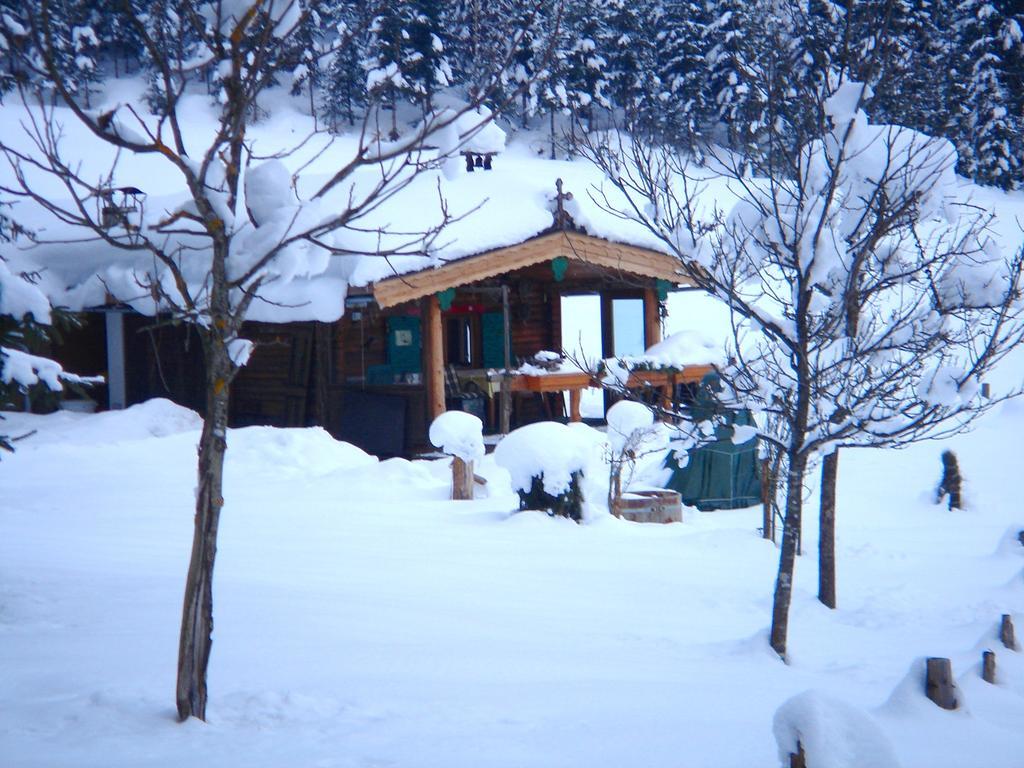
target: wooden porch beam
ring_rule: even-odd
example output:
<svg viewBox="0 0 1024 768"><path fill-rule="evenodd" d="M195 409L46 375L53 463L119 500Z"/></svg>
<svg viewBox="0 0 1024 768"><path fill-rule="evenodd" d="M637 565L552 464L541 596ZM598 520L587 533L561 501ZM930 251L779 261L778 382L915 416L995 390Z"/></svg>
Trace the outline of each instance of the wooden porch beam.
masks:
<svg viewBox="0 0 1024 768"><path fill-rule="evenodd" d="M643 298L644 320L644 340L645 348L649 348L661 341L661 323L659 309L659 303L656 289L652 288L645 288Z"/></svg>
<svg viewBox="0 0 1024 768"><path fill-rule="evenodd" d="M446 410L444 375L444 354L442 338L442 319L439 301L436 295L429 295L422 300L424 367L424 380L427 392L428 425Z"/></svg>

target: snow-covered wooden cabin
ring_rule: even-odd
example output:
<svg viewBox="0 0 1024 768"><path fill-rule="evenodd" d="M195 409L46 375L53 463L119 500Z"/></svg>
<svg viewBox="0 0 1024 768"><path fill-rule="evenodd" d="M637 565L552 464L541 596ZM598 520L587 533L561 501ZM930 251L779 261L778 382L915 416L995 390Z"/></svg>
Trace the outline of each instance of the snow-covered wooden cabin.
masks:
<svg viewBox="0 0 1024 768"><path fill-rule="evenodd" d="M603 357L615 355L612 305L620 299L642 300L645 347L660 340L660 307L668 292L687 283L675 258L663 252L657 239L642 227L606 213L591 194L603 181L597 169L586 163L545 161L524 147L455 159L459 168L423 173L346 238L345 248L355 255L332 257L325 268L269 283L251 308L243 335L256 343L254 354L234 382L231 417L233 425L324 426L335 435L382 454L408 454L426 446L427 427L432 417L450 407L477 407L490 430L551 416L578 418L578 396L590 379L579 371L517 375L508 380L487 371L518 367L538 353L562 349L561 296L576 294L600 295ZM92 310L86 327L70 336L57 356L72 371L107 374L110 388L98 398L102 407L120 407L161 395L201 411L203 373L198 341L186 325L163 325L140 293L137 270L149 267L132 254L96 252L89 271L56 252L40 259L68 287L62 304ZM455 216L427 253L413 253L385 259L373 254L382 230L425 231L437 222L439 193ZM651 374L634 385L668 387L674 382ZM569 392L568 413L560 414L562 397L545 398L544 393ZM174 205L150 195L148 211ZM707 367L692 369L688 375L699 379ZM108 303L110 295L129 298L116 305ZM511 408L501 409L503 389Z"/></svg>

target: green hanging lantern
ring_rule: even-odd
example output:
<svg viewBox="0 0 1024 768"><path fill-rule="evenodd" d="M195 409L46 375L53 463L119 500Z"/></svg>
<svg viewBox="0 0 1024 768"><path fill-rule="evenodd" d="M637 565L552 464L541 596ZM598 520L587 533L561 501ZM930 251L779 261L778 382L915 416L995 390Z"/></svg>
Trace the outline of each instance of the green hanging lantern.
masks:
<svg viewBox="0 0 1024 768"><path fill-rule="evenodd" d="M656 290L658 301L662 302L666 301L672 284L668 281L663 279L658 279L656 282Z"/></svg>
<svg viewBox="0 0 1024 768"><path fill-rule="evenodd" d="M551 268L555 282L561 282L564 278L569 265L569 261L567 257L563 256L559 256L551 260Z"/></svg>
<svg viewBox="0 0 1024 768"><path fill-rule="evenodd" d="M451 287L437 293L436 295L438 299L440 308L442 311L446 311L451 308L456 292L455 287Z"/></svg>

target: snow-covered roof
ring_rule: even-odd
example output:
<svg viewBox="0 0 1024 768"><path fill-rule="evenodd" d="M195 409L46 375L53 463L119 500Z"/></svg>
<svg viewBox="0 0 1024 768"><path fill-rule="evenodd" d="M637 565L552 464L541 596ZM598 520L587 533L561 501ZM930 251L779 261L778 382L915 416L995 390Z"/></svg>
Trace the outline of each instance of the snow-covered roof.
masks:
<svg viewBox="0 0 1024 768"><path fill-rule="evenodd" d="M254 302L248 317L263 321L334 320L343 315L345 294L350 286L367 286L392 276L433 268L473 255L522 242L552 228L557 178L574 197L564 205L576 224L593 236L646 249L665 250L656 237L640 225L605 213L592 192L602 186L603 177L598 168L583 160L557 161L542 158L528 142L513 142L494 161L492 170L467 173L461 157L441 168L424 170L399 192L358 222L358 228L337 232L332 244L347 255L333 255L319 248L288 255L280 274L260 291L265 300ZM22 201L13 211L20 221L37 232L41 243L11 254L11 267L41 270L44 288L55 304L78 309L104 304L111 295L149 315L156 309L139 276L154 271L154 258L145 252L124 250L96 240ZM355 138L321 136L281 162L290 173L297 172L318 151L323 153L299 176L297 191L273 190L269 200L252 200L267 211L282 205L308 216L329 216L342 208L353 188L357 194L378 181L380 169L368 166L320 200L308 203L315 191L353 155ZM160 156L124 156L113 181L116 186L135 186L145 192L143 218L150 226L189 202L181 176ZM98 179L108 172L114 151L79 125L67 111L56 110L57 119L63 124L65 153L81 165L81 177ZM302 140L308 117L298 116L286 101L271 118L250 130L254 151L264 156ZM409 233L427 231L441 223L445 209L453 219L434 241L428 254L381 257L372 254L410 242ZM210 130L209 105L204 97L190 96L182 107L196 147L202 147L202 134ZM25 112L19 104L0 105L0 126L10 134L19 131ZM491 123L472 142L497 150L505 136ZM198 286L205 276L205 260L198 258L191 265L186 258L182 268L189 281ZM65 199L68 193L52 178L35 179L44 192ZM287 183L288 173L265 173L277 187ZM10 169L0 172L9 181Z"/></svg>

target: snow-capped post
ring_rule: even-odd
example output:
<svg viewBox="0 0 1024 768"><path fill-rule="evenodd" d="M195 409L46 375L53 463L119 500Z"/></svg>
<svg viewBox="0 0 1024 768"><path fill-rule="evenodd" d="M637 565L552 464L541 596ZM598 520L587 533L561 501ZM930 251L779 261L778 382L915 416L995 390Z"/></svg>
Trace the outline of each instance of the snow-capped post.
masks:
<svg viewBox="0 0 1024 768"><path fill-rule="evenodd" d="M931 657L926 659L926 669L925 690L926 696L938 706L947 710L955 710L958 706L958 701L956 695L956 688L953 678L950 658Z"/></svg>
<svg viewBox="0 0 1024 768"><path fill-rule="evenodd" d="M205 414L198 450L193 543L184 593L175 698L179 720L206 717L208 667L212 643L212 590L219 518L224 505L223 473L232 382L253 348L240 334L254 301L277 306L296 278L323 275L335 254L364 253L365 218L424 172L442 165L449 158L435 149L438 136L467 116L477 131L494 118L475 111L486 102L501 105L520 96L502 78L526 29L515 27L505 53L470 86L471 99L438 113L428 109L422 121L396 141L388 141L372 128L379 103L371 105L346 159L326 170L323 149L295 172L284 162L318 141L317 136L299 135L269 158L258 161L249 132L269 88L289 75L292 63L302 58L316 4L290 0L182 0L179 13L143 13L137 5L119 2L105 7L106 21L131 30L150 62L153 79L145 111L132 104L116 104L100 115L84 106L61 64L53 0L4 6L25 34L24 44L7 49L26 76L18 88L26 114L22 127L34 149L26 154L24 136L0 135L0 151L13 170L14 186L3 191L42 207L63 225L78 230L62 242L84 242L135 259L118 286L103 282L115 298L196 328L205 363ZM113 181L128 182L141 155L182 185L171 209L139 211L139 221L104 221L93 203ZM426 253L453 217L441 203L435 224L412 233L400 224L380 231L372 253L381 257ZM73 119L110 150L110 164L99 181L81 171L80 148L66 145L64 126ZM194 132L180 105L204 73L213 73L218 113L214 125ZM337 52L351 45L358 30L346 30L334 44Z"/></svg>
<svg viewBox="0 0 1024 768"><path fill-rule="evenodd" d="M1016 651L1017 647L1015 636L1015 631L1012 616L1008 614L1003 614L1001 618L999 635L1001 643L1008 649Z"/></svg>
<svg viewBox="0 0 1024 768"><path fill-rule="evenodd" d="M429 429L429 438L432 444L446 454L452 457L452 482L451 499L456 500L472 500L474 493L474 464L483 458L485 451L482 434L483 426L479 417L463 411L448 411L435 418Z"/></svg>
<svg viewBox="0 0 1024 768"><path fill-rule="evenodd" d="M789 768L807 768L805 751L801 742L797 740L796 751L789 754Z"/></svg>

